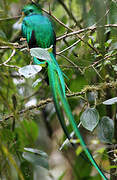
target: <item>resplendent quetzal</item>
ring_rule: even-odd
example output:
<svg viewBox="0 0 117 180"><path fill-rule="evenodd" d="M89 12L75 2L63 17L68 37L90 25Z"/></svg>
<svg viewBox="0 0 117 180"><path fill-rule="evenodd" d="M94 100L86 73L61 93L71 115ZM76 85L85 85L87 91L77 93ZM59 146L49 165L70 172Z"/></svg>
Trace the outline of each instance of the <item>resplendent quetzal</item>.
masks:
<svg viewBox="0 0 117 180"><path fill-rule="evenodd" d="M41 7L39 5L31 4L30 4L25 6L22 10L25 16L22 23L22 33L24 38L26 38L28 44L30 49L33 48L37 47L42 48L48 48L53 45L53 52L50 52L51 60L40 60L35 57L34 56L33 62L38 65L43 64L47 64L47 69L49 81L49 83L52 93L54 103L56 111L58 118L67 137L70 140L69 134L67 130L67 128L65 124L64 116L61 109L60 103L61 101L62 107L78 139L79 138L80 139L80 143L87 156L91 162L95 167L103 178L104 180L108 180L107 179L96 163L86 145L81 135L73 116L68 102L65 93L65 86L63 74L57 62L55 57L56 49L56 38L54 30L51 22L48 17L44 16L42 13Z"/></svg>

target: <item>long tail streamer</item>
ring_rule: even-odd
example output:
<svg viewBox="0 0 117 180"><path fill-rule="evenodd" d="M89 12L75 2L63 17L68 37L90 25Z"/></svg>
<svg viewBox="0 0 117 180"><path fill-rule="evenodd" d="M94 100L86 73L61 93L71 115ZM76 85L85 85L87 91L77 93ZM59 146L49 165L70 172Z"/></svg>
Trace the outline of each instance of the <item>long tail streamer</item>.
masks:
<svg viewBox="0 0 117 180"><path fill-rule="evenodd" d="M80 141L80 143L87 156L91 162L97 170L101 176L104 180L108 180L99 167L92 156L83 139L78 128L73 116L68 102L64 92L64 86L65 86L63 77L62 72L57 64L56 60L53 54L51 52L50 54L52 61L47 61L48 63L48 70L49 82L51 89L53 97L54 103L56 110L57 114L61 124L64 131L67 136L68 139L70 139L67 129L65 125L65 122L63 114L60 107L59 100L62 104L62 106L66 114L73 129L74 130L77 137Z"/></svg>
<svg viewBox="0 0 117 180"><path fill-rule="evenodd" d="M54 103L57 114L62 127L66 136L69 140L71 139L68 132L65 122L64 117L60 104L60 102L62 103L62 107L67 117L68 118L71 125L77 137L80 141L80 143L82 147L90 161L97 170L101 176L104 180L108 180L95 161L83 139L78 128L73 116L68 102L65 93L65 85L64 81L63 74L57 62L55 57L51 51L50 53L51 61L49 60L46 61L48 65L47 67L48 69L49 84L51 89ZM34 63L37 64L41 64L41 62L36 58L34 58ZM44 60L43 63L45 63Z"/></svg>

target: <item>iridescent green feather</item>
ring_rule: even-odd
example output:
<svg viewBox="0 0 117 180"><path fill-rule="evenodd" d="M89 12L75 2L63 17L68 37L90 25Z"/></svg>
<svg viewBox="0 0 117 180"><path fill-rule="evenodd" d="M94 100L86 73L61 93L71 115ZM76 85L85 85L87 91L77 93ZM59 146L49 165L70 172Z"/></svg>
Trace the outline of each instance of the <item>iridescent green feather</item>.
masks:
<svg viewBox="0 0 117 180"><path fill-rule="evenodd" d="M34 63L38 64L47 62L48 66L47 65L48 70L49 84L51 88L54 103L59 120L64 131L68 139L69 138L70 139L67 129L62 111L61 112L60 101L62 104L62 106L69 120L70 124L71 124L76 135L80 140L80 144L81 144L88 158L98 171L101 176L104 180L108 180L107 179L96 163L86 145L81 135L73 116L65 94L65 85L64 81L63 74L55 58L55 54L51 53L50 52L51 60L52 61L43 61L39 60L36 58L34 58ZM25 6L23 10L23 11L26 16L23 21L22 24L22 28L23 36L26 38L29 45L29 48L37 47L44 48L49 48L52 44L53 46L53 52L55 52L55 35L52 24L48 18L42 15L41 9L33 4L30 5L26 6Z"/></svg>

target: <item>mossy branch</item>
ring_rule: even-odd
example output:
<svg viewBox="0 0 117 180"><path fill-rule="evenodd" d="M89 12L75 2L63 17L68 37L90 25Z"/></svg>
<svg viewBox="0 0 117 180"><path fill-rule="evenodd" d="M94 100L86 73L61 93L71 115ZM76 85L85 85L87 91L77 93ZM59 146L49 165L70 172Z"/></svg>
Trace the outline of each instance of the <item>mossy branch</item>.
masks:
<svg viewBox="0 0 117 180"><path fill-rule="evenodd" d="M117 81L113 81L109 82L106 82L98 84L100 85L86 86L82 91L68 94L65 95L69 98L72 97L76 97L85 95L87 92L92 91L98 92L100 91L104 91L104 90L112 88L115 89L117 88ZM50 103L52 103L52 99L50 98L49 98L45 100L41 100L37 105L30 106L29 108L26 108L17 112L18 115L20 115L27 112L35 109L44 107L45 106ZM2 122L14 117L14 116L12 113L11 115L7 115L9 116L2 118L4 119L0 121L1 122Z"/></svg>

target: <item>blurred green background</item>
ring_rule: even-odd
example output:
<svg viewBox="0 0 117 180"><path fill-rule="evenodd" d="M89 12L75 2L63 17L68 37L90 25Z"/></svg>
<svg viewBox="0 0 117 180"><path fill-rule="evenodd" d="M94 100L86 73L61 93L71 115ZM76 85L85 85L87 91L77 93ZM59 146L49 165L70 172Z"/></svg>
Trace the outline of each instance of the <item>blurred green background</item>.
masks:
<svg viewBox="0 0 117 180"><path fill-rule="evenodd" d="M32 1L14 0L0 0L0 180L16 180L20 179L33 180L101 180L100 176L88 161L86 157L82 158L79 154L84 154L79 142L75 140L76 146L76 152L68 142L60 151L59 149L66 138L58 121L53 103L47 99L52 97L49 87L44 80L44 75L40 73L28 79L20 76L18 69L31 63L31 57L28 51L24 49L26 46L25 42L20 40L22 36L21 33L21 26L19 20L21 16L21 9L26 3ZM49 1L40 0L39 2L45 10L50 11L52 15L65 24L66 28L53 17L49 16L55 28L57 40L56 48L57 60L62 70L69 79L65 78L66 86L66 91L73 114L77 123L81 122L80 131L84 138L96 161L109 179L116 180L117 176L116 168L117 166L117 153L116 149L117 135L117 127L116 100L112 100L111 105L104 105L103 102L111 98L116 97L117 91L117 84L116 80L117 74L117 67L116 63L117 55L116 51L117 47L117 2L113 0L47 0ZM37 78L40 78L40 83L35 87L31 87ZM70 134L72 130L66 117L67 126ZM93 108L99 116L97 119L95 112L91 115ZM73 34L77 31L76 35Z"/></svg>

